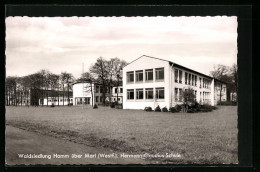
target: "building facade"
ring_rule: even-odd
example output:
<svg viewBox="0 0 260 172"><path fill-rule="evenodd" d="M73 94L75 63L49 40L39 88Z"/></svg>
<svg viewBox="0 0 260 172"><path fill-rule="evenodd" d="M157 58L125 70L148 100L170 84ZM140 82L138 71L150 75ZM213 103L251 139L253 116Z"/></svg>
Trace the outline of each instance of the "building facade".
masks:
<svg viewBox="0 0 260 172"><path fill-rule="evenodd" d="M103 104L103 88L101 84L85 82L86 83L78 82L73 84L73 105L77 105L75 106L82 105L92 105L96 104L98 105ZM112 88L108 89L109 88L106 88L105 92L105 101L109 101L109 98L110 100L112 96L111 93Z"/></svg>
<svg viewBox="0 0 260 172"><path fill-rule="evenodd" d="M45 105L43 106L50 105L61 106L70 105L68 104L72 105L73 99L73 97L69 97L69 100L66 96L64 97L47 97L49 98L45 97L44 99L40 98L42 99L39 99L39 105Z"/></svg>
<svg viewBox="0 0 260 172"><path fill-rule="evenodd" d="M123 87L121 86L117 87L113 87L112 89L112 93L111 100L113 102L117 102L121 104L123 103Z"/></svg>
<svg viewBox="0 0 260 172"><path fill-rule="evenodd" d="M221 95L221 100L224 101L226 100L226 84L220 81L216 80L211 77L190 69L172 62L165 60L147 56L143 55L134 61L123 68L123 109L143 109L149 106L153 108L153 109L159 105L161 107L167 107L167 108L175 106L177 104L183 104L182 92L189 88L193 89L194 93L196 96L196 101L202 104L206 104L215 105L220 98L218 100L218 95Z"/></svg>

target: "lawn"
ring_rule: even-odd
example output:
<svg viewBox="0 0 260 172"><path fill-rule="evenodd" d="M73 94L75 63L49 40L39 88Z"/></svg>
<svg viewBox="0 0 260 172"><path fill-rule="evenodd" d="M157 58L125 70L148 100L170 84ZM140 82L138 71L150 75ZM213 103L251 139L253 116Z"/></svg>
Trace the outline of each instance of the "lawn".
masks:
<svg viewBox="0 0 260 172"><path fill-rule="evenodd" d="M57 107L53 108L47 107L6 107L6 124L29 131L33 131L59 138L69 140L98 148L103 148L117 152L122 152L132 154L139 154L143 153L156 154L163 154L167 153L180 154L180 158L167 158L153 159L161 163L180 163L184 164L188 163L205 164L234 164L238 163L237 152L238 143L237 142L237 106L222 106L212 112L204 113L193 113L195 114L183 113L147 112L139 110L131 110L113 109L101 107L97 109L77 107Z"/></svg>

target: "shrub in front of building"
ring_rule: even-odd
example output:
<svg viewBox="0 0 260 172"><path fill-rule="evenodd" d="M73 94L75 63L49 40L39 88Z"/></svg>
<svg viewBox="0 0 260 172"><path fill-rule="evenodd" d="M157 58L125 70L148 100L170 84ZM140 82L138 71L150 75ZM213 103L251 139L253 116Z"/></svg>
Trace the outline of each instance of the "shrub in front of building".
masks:
<svg viewBox="0 0 260 172"><path fill-rule="evenodd" d="M151 111L153 111L151 107L146 107L145 106L144 111L150 112Z"/></svg>
<svg viewBox="0 0 260 172"><path fill-rule="evenodd" d="M161 109L159 105L155 108L155 112L161 112Z"/></svg>
<svg viewBox="0 0 260 172"><path fill-rule="evenodd" d="M162 108L162 112L168 112L168 111L167 107L163 107L165 108Z"/></svg>
<svg viewBox="0 0 260 172"><path fill-rule="evenodd" d="M172 113L176 113L177 111L175 107L171 107L170 109L169 107L169 111Z"/></svg>
<svg viewBox="0 0 260 172"><path fill-rule="evenodd" d="M181 105L177 105L175 106L176 112L180 112L182 110L182 106Z"/></svg>
<svg viewBox="0 0 260 172"><path fill-rule="evenodd" d="M226 101L222 102L218 101L217 104L217 105L230 106L236 106L237 104L237 102L235 101Z"/></svg>
<svg viewBox="0 0 260 172"><path fill-rule="evenodd" d="M206 105L197 105L199 106L194 106L189 108L187 111L187 113L191 113L206 112L212 112L212 110L216 110L218 108L216 106Z"/></svg>
<svg viewBox="0 0 260 172"><path fill-rule="evenodd" d="M111 108L115 108L115 103L113 102L111 102L110 106Z"/></svg>
<svg viewBox="0 0 260 172"><path fill-rule="evenodd" d="M96 103L93 107L93 109L97 109L98 107Z"/></svg>

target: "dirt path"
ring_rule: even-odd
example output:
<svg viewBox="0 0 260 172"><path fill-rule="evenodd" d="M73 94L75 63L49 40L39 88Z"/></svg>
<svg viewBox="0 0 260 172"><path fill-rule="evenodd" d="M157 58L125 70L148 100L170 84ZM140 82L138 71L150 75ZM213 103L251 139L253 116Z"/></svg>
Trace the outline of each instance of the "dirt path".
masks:
<svg viewBox="0 0 260 172"><path fill-rule="evenodd" d="M31 164L50 164L54 165L67 164L147 164L148 162L141 159L125 158L120 158L121 154L117 152L117 158L114 156L110 156L110 158L98 158L98 154L115 155L114 152L105 150L98 149L80 144L55 138L37 133L27 131L10 126L6 126L6 165ZM34 154L38 156L49 155L50 159L41 157L37 158L19 158L18 154ZM72 154L82 155L82 158L72 158ZM92 158L85 157L88 153ZM60 155L66 155L64 156L58 156Z"/></svg>

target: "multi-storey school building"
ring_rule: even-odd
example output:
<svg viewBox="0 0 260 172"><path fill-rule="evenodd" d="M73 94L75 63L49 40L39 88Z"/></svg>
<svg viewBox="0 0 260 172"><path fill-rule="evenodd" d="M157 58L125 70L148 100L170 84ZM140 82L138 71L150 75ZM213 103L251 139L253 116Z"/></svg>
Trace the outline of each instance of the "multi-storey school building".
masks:
<svg viewBox="0 0 260 172"><path fill-rule="evenodd" d="M157 106L164 107L166 106L167 108L183 103L182 97L182 93L185 89L192 88L196 97L196 101L202 104L216 105L221 96L221 101L226 101L226 84L223 82L206 75L185 67L177 64L173 62L161 59L143 55L129 64L123 68L123 109L143 109L148 106L152 107L153 109Z"/></svg>

